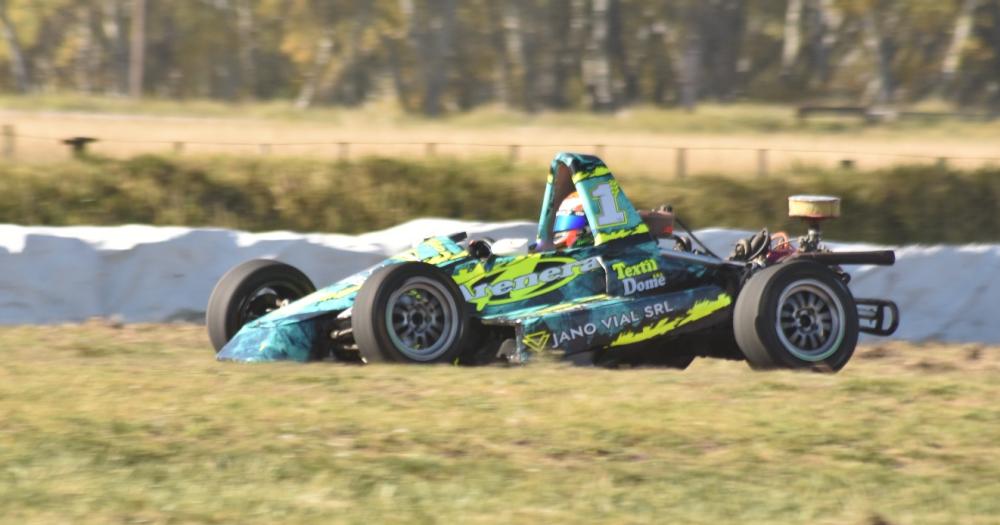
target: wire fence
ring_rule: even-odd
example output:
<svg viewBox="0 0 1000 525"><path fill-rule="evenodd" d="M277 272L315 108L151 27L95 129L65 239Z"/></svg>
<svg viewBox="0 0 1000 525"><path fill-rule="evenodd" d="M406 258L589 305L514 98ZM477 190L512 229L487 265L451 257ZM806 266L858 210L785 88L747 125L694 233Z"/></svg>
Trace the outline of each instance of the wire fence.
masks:
<svg viewBox="0 0 1000 525"><path fill-rule="evenodd" d="M223 141L93 137L83 136L59 137L19 133L13 125L3 125L0 129L0 156L9 161L17 161L19 141L37 141L65 147L72 156L79 157L87 155L94 144L117 144L147 146L156 146L155 151L182 154L194 147L225 148L249 148L261 155L281 154L283 150L299 148L321 148L343 162L368 153L362 150L374 148L381 152L389 148L410 148L426 157L434 157L448 150L468 149L487 150L506 157L511 163L525 160L525 152L530 150L585 151L603 157L610 151L658 152L661 163L664 155L672 157L673 177L684 178L692 173L692 157L696 154L712 154L716 165L722 156L733 153L744 154L740 163L749 167L759 177L767 177L773 170L774 156L818 156L835 157L837 167L849 170L857 168L857 158L878 158L910 162L928 161L943 166L958 162L981 164L1000 164L1000 156L869 151L829 148L806 148L740 145L709 146L693 144L603 143L506 143L450 141L374 141L370 140L292 141Z"/></svg>

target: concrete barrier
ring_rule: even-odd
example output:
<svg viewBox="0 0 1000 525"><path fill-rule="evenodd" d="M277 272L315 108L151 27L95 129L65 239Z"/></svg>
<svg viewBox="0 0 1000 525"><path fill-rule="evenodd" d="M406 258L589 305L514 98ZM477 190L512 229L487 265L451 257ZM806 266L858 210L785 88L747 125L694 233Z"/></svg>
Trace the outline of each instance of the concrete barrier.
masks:
<svg viewBox="0 0 1000 525"><path fill-rule="evenodd" d="M354 236L331 234L300 234L288 232L250 233L229 230L131 225L116 227L31 227L0 224L0 324L39 324L77 322L96 317L118 318L124 322L202 321L206 301L216 281L230 267L251 258L274 258L300 267L319 287L354 273L431 235L468 231L472 236L493 238L534 237L534 224L524 222L482 223L440 219L420 219L386 230ZM1000 324L995 317L1000 310L1000 283L993 277L1000 274L1000 245L916 246L898 248L895 267L848 267L853 276L851 287L857 297L885 297L899 302L903 320L895 338L915 341L934 340L965 342L1000 343ZM725 256L735 241L749 232L708 228L696 234L720 255ZM871 245L832 243L838 249L850 250L882 248Z"/></svg>

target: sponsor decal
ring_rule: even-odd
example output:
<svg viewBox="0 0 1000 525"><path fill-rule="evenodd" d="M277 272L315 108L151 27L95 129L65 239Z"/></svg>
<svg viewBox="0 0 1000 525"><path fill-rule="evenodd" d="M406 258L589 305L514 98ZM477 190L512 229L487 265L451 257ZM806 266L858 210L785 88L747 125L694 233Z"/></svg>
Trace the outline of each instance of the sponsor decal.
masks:
<svg viewBox="0 0 1000 525"><path fill-rule="evenodd" d="M633 295L634 293L647 291L662 287L666 285L666 278L662 273L658 273L645 279L627 278L622 281L624 289L623 292L624 295Z"/></svg>
<svg viewBox="0 0 1000 525"><path fill-rule="evenodd" d="M394 256L393 259L399 261L420 261L437 266L454 260L463 258L468 256L467 252L459 248L457 245L453 246L445 244L440 238L433 237L427 239L417 246L411 249Z"/></svg>
<svg viewBox="0 0 1000 525"><path fill-rule="evenodd" d="M596 323L587 323L581 326L571 328L560 332L554 337L552 347L554 348L558 348L565 343L570 342L585 336L591 336L597 333L598 329Z"/></svg>
<svg viewBox="0 0 1000 525"><path fill-rule="evenodd" d="M656 289L666 285L666 277L659 270L659 266L657 262L654 258L650 258L631 265L621 262L616 262L610 267L615 271L617 278L623 283L623 295L632 295L638 292L643 292Z"/></svg>
<svg viewBox="0 0 1000 525"><path fill-rule="evenodd" d="M547 257L526 256L496 267L484 274L476 274L483 269L479 265L470 276L460 274L454 277L467 301L474 304L481 310L487 305L504 304L539 296L557 289L570 282L580 275L600 268L600 263L596 257L580 260L564 257Z"/></svg>
<svg viewBox="0 0 1000 525"><path fill-rule="evenodd" d="M597 166L589 171L577 172L572 175L572 182L575 184L585 180L603 176L612 174L611 173L610 169L605 166Z"/></svg>
<svg viewBox="0 0 1000 525"><path fill-rule="evenodd" d="M635 277L654 272L660 269L654 258L650 258L633 265L628 265L623 262L617 262L612 264L612 268L616 273L618 279L623 280L627 278Z"/></svg>
<svg viewBox="0 0 1000 525"><path fill-rule="evenodd" d="M558 348L566 343L585 337L594 335L600 331L606 333L613 333L640 324L642 321L662 317L674 311L666 300L654 304L645 306L641 311L633 310L609 316L596 322L589 322L582 325L558 332L553 332L552 348Z"/></svg>
<svg viewBox="0 0 1000 525"><path fill-rule="evenodd" d="M649 230L645 223L639 223L636 227L608 231L600 230L595 236L595 244L599 245L608 242L615 240L626 238L631 236L649 233Z"/></svg>
<svg viewBox="0 0 1000 525"><path fill-rule="evenodd" d="M537 352L544 350L550 338L550 332L544 331L535 332L530 334L525 334L522 339L522 342L529 348Z"/></svg>
<svg viewBox="0 0 1000 525"><path fill-rule="evenodd" d="M732 304L732 299L728 294L722 293L714 299L698 301L681 316L670 318L663 318L651 325L643 327L641 331L626 331L619 334L610 346L620 346L640 342L664 335L673 330L697 320L704 318Z"/></svg>

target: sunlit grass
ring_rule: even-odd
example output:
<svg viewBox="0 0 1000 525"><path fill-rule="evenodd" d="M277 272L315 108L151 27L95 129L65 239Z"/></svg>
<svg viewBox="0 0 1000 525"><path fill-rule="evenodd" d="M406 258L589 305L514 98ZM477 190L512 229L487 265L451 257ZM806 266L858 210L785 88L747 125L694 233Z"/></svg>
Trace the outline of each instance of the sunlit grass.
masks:
<svg viewBox="0 0 1000 525"><path fill-rule="evenodd" d="M252 366L215 363L201 326L110 326L95 323L79 326L0 328L0 521L11 523L205 522L246 523L302 522L387 523L991 523L1000 512L1000 448L997 444L1000 350L990 347L886 345L862 348L841 375L751 372L743 363L699 360L688 371L579 369L548 363L516 368L478 368L269 364Z"/></svg>

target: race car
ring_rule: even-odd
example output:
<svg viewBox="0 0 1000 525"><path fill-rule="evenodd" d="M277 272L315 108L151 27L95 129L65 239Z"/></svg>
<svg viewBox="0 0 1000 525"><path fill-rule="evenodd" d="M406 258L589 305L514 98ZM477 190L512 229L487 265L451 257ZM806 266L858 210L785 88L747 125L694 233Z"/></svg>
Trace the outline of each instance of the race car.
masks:
<svg viewBox="0 0 1000 525"><path fill-rule="evenodd" d="M522 363L542 354L577 363L610 366L652 364L684 368L698 356L744 359L755 369L782 368L839 371L852 357L860 332L890 336L899 324L899 308L890 300L853 298L844 264L892 265L895 259L893 251L832 252L821 243L820 222L839 215L839 199L819 196L790 197L790 213L809 222L809 233L797 239L765 230L736 244L728 258L716 256L667 208L637 212L605 163L596 156L561 152L551 163L535 241L470 239L464 232L432 237L368 269L318 290L301 270L274 260L251 260L225 273L211 294L206 313L207 328L218 359L239 362L335 360L361 362L481 364L495 362Z"/></svg>

